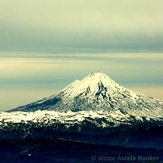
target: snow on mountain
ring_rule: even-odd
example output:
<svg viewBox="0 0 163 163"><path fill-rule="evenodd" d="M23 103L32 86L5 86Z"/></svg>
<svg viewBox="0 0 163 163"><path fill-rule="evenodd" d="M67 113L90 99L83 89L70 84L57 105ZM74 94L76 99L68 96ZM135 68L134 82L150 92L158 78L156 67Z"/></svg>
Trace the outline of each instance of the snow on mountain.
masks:
<svg viewBox="0 0 163 163"><path fill-rule="evenodd" d="M98 111L113 112L118 111L125 115L142 116L146 117L146 116L154 118L163 117L163 100L161 100L137 93L129 90L121 86L111 79L106 75L102 73L98 72L99 73L92 73L80 81L78 80L74 81L65 88L56 94L39 101L23 106L17 108L9 111L22 111L29 112L39 110L50 110L62 112L69 111L77 112L78 111Z"/></svg>
<svg viewBox="0 0 163 163"><path fill-rule="evenodd" d="M117 110L118 111L103 112L105 111L82 111L74 112L70 111L66 112L50 111L43 111L37 110L39 111L31 112L19 112L21 111L7 113L9 112L1 112L0 115L0 126L7 126L4 124L11 123L15 123L13 124L22 123L26 123L30 122L43 123L48 125L57 121L64 124L68 125L82 122L86 119L90 119L90 122L96 122L97 119L102 119L101 123L98 123L101 121L97 121L97 126L105 128L105 127L115 127L121 125L130 125L135 122L137 123L150 122L150 120L157 121L161 122L163 119L163 117L157 116L159 117L144 116L140 115L124 114ZM110 122L112 122L112 125L110 126Z"/></svg>

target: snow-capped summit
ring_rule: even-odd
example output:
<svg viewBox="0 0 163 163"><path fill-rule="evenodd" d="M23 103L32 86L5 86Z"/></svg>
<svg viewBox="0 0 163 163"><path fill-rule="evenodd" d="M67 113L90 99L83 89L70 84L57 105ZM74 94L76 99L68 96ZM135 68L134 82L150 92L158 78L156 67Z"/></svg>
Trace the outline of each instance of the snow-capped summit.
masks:
<svg viewBox="0 0 163 163"><path fill-rule="evenodd" d="M109 78L109 77L102 73L98 72L99 73L92 73L83 79L81 81L77 80L69 85L64 89L62 90L62 94L70 98L73 98L80 95L80 96L84 98L85 97L94 98L94 96L96 100L99 100L99 98L104 99L108 98L112 93L112 92L116 91L116 90L119 86L119 85Z"/></svg>
<svg viewBox="0 0 163 163"><path fill-rule="evenodd" d="M92 73L87 76L80 81L78 80L74 81L65 88L56 94L33 103L23 106L17 108L9 111L27 111L46 110L50 110L63 112L68 111L76 111L74 112L81 111L105 111L109 112L114 111L118 111L123 114L130 114L128 113L143 115L153 115L153 111L155 111L155 116L159 115L160 117L163 113L163 100L161 100L146 96L129 90L121 86L114 81L106 75L102 73L98 72L96 73Z"/></svg>

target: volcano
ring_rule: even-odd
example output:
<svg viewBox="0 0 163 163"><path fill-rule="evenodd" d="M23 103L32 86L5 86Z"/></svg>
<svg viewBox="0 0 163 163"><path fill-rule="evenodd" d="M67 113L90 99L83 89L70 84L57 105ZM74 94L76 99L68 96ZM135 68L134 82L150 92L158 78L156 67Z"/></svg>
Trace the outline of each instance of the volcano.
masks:
<svg viewBox="0 0 163 163"><path fill-rule="evenodd" d="M121 86L106 75L102 73L98 72L99 73L92 73L87 76L80 81L78 80L74 81L65 88L56 94L33 103L10 110L10 112L16 111L31 112L39 110L57 111L61 112L70 111L76 112L81 111L105 111L107 112L118 111L123 114L133 114L152 117L163 117L163 100L161 100L134 92L125 88Z"/></svg>

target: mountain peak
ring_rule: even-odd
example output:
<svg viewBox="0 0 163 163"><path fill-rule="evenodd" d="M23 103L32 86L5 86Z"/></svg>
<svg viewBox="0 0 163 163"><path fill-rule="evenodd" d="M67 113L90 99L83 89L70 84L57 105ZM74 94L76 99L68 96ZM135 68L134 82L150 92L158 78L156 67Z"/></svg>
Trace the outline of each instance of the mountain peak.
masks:
<svg viewBox="0 0 163 163"><path fill-rule="evenodd" d="M98 94L103 96L104 92L108 94L110 94L116 90L119 86L118 84L111 79L106 75L100 72L96 72L98 73L92 73L87 76L80 81L76 81L67 86L66 88L61 91L62 93L63 94L69 98L74 98L80 95L80 97L85 98L85 97L92 98L96 96L96 98Z"/></svg>
<svg viewBox="0 0 163 163"><path fill-rule="evenodd" d="M90 72L90 77L93 76L100 76L98 77L103 76L108 76L101 72L92 72L91 74Z"/></svg>
<svg viewBox="0 0 163 163"><path fill-rule="evenodd" d="M87 75L91 78L98 78L96 79L100 78L99 79L103 78L110 79L107 75L101 72L93 72L89 75Z"/></svg>

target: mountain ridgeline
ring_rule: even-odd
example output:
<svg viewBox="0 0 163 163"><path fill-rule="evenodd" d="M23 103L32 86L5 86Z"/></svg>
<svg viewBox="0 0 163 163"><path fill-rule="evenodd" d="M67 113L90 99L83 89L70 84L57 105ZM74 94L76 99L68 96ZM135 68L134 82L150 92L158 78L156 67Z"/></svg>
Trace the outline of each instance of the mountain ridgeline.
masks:
<svg viewBox="0 0 163 163"><path fill-rule="evenodd" d="M135 112L135 113L139 112L139 114L144 112L150 114L153 112L157 112L159 115L163 116L163 100L161 100L146 96L129 90L121 86L111 79L106 75L102 73L92 73L80 81L78 80L74 81L65 88L56 94L38 101L27 105L23 106L10 110L10 112L15 111L22 111L26 112L40 110L50 110L62 112L69 111L77 112L78 111L90 111L92 110L97 111L101 111L101 110L109 112L110 111L114 111L118 110L125 114L131 112Z"/></svg>

